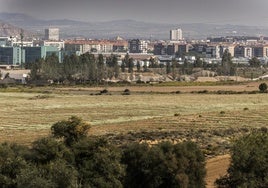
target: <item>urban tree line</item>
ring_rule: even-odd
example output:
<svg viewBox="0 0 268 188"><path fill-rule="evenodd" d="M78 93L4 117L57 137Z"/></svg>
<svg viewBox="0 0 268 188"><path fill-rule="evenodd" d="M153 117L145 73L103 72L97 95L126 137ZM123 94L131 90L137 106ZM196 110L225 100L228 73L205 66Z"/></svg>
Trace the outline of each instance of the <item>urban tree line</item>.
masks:
<svg viewBox="0 0 268 188"><path fill-rule="evenodd" d="M134 59L130 58L129 54L126 54L122 61L121 65L118 64L118 56L113 54L108 57L104 57L101 53L97 57L93 54L87 53L78 56L74 54L65 56L62 63L59 63L58 57L54 54L48 56L44 59L38 59L34 62L26 64L26 68L31 69L30 77L30 81L45 80L52 80L60 83L64 81L79 83L100 83L107 79L118 78L122 72L133 73L134 71L139 72L146 72L156 68L165 68L165 73L171 75L175 80L178 75L189 75L193 73L194 68L200 68L213 71L220 75L230 76L237 75L237 69L241 67L241 65L232 63L232 59L231 54L226 50L223 55L222 60L220 64L212 63L208 63L204 61L199 57L191 64L186 58L182 64L178 62L174 57L171 62L167 62L166 65L160 64L156 59L151 57L148 61L149 63L148 68L147 65L142 67L141 62L137 60L134 64ZM261 63L257 58L252 58L249 62L249 67L256 68L260 67Z"/></svg>

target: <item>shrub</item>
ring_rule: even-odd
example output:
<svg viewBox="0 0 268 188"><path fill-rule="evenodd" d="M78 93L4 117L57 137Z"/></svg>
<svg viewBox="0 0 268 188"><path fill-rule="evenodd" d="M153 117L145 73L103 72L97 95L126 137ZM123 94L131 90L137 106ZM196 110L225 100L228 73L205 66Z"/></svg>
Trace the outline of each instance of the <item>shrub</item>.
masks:
<svg viewBox="0 0 268 188"><path fill-rule="evenodd" d="M125 89L123 93L121 94L124 95L130 95L130 90L129 89Z"/></svg>
<svg viewBox="0 0 268 188"><path fill-rule="evenodd" d="M107 89L104 89L100 91L101 94L105 94L109 92L108 91Z"/></svg>
<svg viewBox="0 0 268 188"><path fill-rule="evenodd" d="M267 156L268 150L268 134L264 132L256 132L249 135L245 136L240 139L236 141L231 149L231 164L228 170L228 174L221 178L216 181L217 187L255 187L261 188L268 187L268 176L267 178L268 170L268 160Z"/></svg>
<svg viewBox="0 0 268 188"><path fill-rule="evenodd" d="M73 116L66 121L60 121L52 125L51 129L52 133L52 135L56 138L62 138L64 139L66 144L69 146L73 143L78 141L83 138L86 137L88 131L90 127L90 125L89 124L84 122L79 118L75 116Z"/></svg>
<svg viewBox="0 0 268 188"><path fill-rule="evenodd" d="M267 90L267 84L266 83L262 83L259 85L259 89L261 93L265 93Z"/></svg>
<svg viewBox="0 0 268 188"><path fill-rule="evenodd" d="M73 150L75 157L76 164L80 176L80 180L83 186L81 187L112 187L121 188L122 184L121 180L123 179L124 174L124 170L123 165L120 164L121 155L120 151L116 147L112 145L105 139L99 138L101 139L92 139L88 138L79 141L73 145Z"/></svg>
<svg viewBox="0 0 268 188"><path fill-rule="evenodd" d="M205 162L203 154L200 150L195 143L190 142L186 142L174 145L168 142L164 142L150 147L148 144L134 144L130 146L123 152L123 156L122 160L126 165L126 174L125 183L126 187L132 188L153 187L167 187L171 188L176 187L205 187L205 183L204 178L206 173L205 168Z"/></svg>
<svg viewBox="0 0 268 188"><path fill-rule="evenodd" d="M146 82L139 80L137 80L136 83L139 84L144 84Z"/></svg>
<svg viewBox="0 0 268 188"><path fill-rule="evenodd" d="M220 111L220 114L225 114L225 111Z"/></svg>
<svg viewBox="0 0 268 188"><path fill-rule="evenodd" d="M196 92L200 94L204 94L208 93L208 90L202 90L200 91Z"/></svg>
<svg viewBox="0 0 268 188"><path fill-rule="evenodd" d="M125 93L130 92L130 90L129 89L125 89L124 92Z"/></svg>

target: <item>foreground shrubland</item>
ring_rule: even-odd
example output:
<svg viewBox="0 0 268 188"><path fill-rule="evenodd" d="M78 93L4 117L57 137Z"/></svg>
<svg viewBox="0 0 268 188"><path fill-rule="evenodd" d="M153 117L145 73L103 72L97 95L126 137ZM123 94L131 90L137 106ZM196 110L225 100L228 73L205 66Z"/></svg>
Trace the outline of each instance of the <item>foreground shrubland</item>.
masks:
<svg viewBox="0 0 268 188"><path fill-rule="evenodd" d="M108 142L106 139L98 137L86 137L90 126L77 117L71 117L70 119L58 122L52 125L50 136L35 141L30 148L14 144L10 144L4 143L0 145L0 183L1 187L14 188L19 187L23 188L28 187L36 188L41 187L140 187L205 187L205 159L201 151L195 143L189 142L185 142L175 145L168 142L164 142L151 146L147 144L134 143L129 145L116 146Z"/></svg>

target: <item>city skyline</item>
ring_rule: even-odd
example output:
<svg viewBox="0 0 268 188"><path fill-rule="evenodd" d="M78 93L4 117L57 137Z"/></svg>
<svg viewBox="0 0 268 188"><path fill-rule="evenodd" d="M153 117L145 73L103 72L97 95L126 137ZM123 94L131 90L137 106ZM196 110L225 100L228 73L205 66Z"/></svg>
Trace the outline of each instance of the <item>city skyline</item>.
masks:
<svg viewBox="0 0 268 188"><path fill-rule="evenodd" d="M266 14L266 8L268 5L268 1L266 0L247 1L241 0L188 0L170 0L166 2L158 0L138 0L134 1L112 0L100 0L96 1L78 0L74 1L70 0L59 0L55 1L49 0L45 1L37 0L0 0L0 12L23 13L39 19L69 19L90 22L109 21L114 20L131 19L139 21L161 23L173 23L177 24L184 23L200 23L223 24L258 25L256 26L268 26L268 17Z"/></svg>

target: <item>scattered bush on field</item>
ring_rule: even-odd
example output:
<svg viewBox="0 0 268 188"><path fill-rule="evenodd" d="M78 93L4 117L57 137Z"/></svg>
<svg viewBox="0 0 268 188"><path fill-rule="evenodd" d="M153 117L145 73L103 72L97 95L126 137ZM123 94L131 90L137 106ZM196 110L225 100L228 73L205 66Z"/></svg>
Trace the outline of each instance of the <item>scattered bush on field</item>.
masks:
<svg viewBox="0 0 268 188"><path fill-rule="evenodd" d="M197 93L204 94L208 93L208 90L200 90L202 91L198 91Z"/></svg>
<svg viewBox="0 0 268 188"><path fill-rule="evenodd" d="M29 100L34 100L43 99L47 99L52 97L49 95L39 95L29 98Z"/></svg>
<svg viewBox="0 0 268 188"><path fill-rule="evenodd" d="M109 91L106 89L104 89L100 91L100 94L107 94Z"/></svg>
<svg viewBox="0 0 268 188"><path fill-rule="evenodd" d="M225 111L220 111L220 114L225 114Z"/></svg>
<svg viewBox="0 0 268 188"><path fill-rule="evenodd" d="M124 95L130 95L130 90L129 89L125 89L123 93L121 94Z"/></svg>
<svg viewBox="0 0 268 188"><path fill-rule="evenodd" d="M261 83L259 86L259 90L262 94L263 93L267 92L267 84L265 83Z"/></svg>

